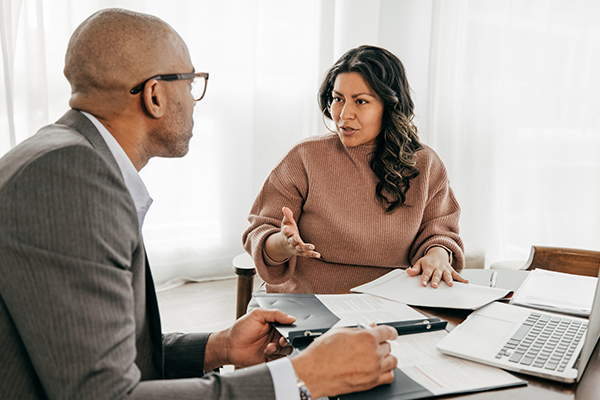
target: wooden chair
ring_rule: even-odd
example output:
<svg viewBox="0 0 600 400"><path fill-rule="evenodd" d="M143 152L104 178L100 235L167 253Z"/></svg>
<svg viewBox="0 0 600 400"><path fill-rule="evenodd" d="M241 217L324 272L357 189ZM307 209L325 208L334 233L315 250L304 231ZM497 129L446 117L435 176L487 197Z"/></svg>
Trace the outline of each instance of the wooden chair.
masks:
<svg viewBox="0 0 600 400"><path fill-rule="evenodd" d="M532 245L528 261L519 269L526 270L532 270L538 268L552 271L589 276L597 277L600 267L600 251L595 251L578 249L551 247L533 246Z"/></svg>
<svg viewBox="0 0 600 400"><path fill-rule="evenodd" d="M236 308L236 320L245 314L249 303L252 297L254 278L256 271L252 258L247 253L243 253L236 256L233 260L233 267L237 277ZM477 268L482 269L485 265L485 251L481 248L475 245L471 245L465 244L465 269L470 269Z"/></svg>
<svg viewBox="0 0 600 400"><path fill-rule="evenodd" d="M248 253L243 253L236 256L233 260L233 267L237 277L236 308L236 320L246 313L247 307L251 299L253 291L254 275L257 273L251 257Z"/></svg>

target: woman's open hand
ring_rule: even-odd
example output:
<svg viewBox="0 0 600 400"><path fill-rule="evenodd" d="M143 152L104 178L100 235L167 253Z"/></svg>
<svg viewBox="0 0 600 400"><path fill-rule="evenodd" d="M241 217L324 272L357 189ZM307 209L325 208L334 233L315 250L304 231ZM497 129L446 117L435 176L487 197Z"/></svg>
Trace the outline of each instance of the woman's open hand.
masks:
<svg viewBox="0 0 600 400"><path fill-rule="evenodd" d="M459 275L450 265L448 253L441 247L432 247L427 252L425 256L420 259L410 268L406 270L409 275L414 277L420 273L422 274L421 283L425 288L430 280L432 288L437 288L442 279L449 286L453 286L453 282L454 280L465 283L469 282Z"/></svg>
<svg viewBox="0 0 600 400"><path fill-rule="evenodd" d="M316 258L320 258L320 254L315 251L315 246L309 243L305 243L300 236L298 227L293 217L293 212L287 207L283 207L284 216L281 223L281 231L268 237L265 243L265 251L270 258L275 261L283 261L293 256L299 256Z"/></svg>

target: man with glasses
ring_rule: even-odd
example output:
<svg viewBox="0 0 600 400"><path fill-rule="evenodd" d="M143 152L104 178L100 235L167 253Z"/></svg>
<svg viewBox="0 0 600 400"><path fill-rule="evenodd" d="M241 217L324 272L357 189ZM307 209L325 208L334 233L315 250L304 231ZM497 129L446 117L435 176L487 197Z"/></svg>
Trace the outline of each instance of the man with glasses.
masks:
<svg viewBox="0 0 600 400"><path fill-rule="evenodd" d="M367 330L343 329L329 332L296 357L287 358L290 348L269 323L293 324L294 318L276 310L255 310L224 331L204 334L162 334L154 288L140 230L151 200L137 172L153 157L184 157L192 135L193 107L205 95L209 73L195 72L185 43L171 27L156 17L117 9L106 9L91 16L76 29L68 45L64 73L72 87L71 109L55 124L47 126L0 159L0 399L274 399L307 399L365 389L392 381L396 361L386 340L395 339L395 330L385 326ZM224 375L205 373L226 364L247 367Z"/></svg>

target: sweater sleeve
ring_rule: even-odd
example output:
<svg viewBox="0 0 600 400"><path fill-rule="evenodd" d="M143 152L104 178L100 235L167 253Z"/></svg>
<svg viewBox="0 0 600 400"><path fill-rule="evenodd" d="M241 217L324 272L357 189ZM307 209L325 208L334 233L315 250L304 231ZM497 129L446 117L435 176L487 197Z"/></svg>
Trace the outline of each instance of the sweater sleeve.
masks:
<svg viewBox="0 0 600 400"><path fill-rule="evenodd" d="M445 167L437 155L432 151L432 158L426 169L419 172L427 175L427 186L428 194L419 231L413 243L410 254L411 266L426 254L429 249L436 246L444 248L450 255L450 263L455 270L461 270L464 265L464 246L459 235L459 229L460 207L451 188Z"/></svg>
<svg viewBox="0 0 600 400"><path fill-rule="evenodd" d="M302 219L302 209L308 193L308 177L300 146L296 146L284 157L267 178L252 207L248 217L250 225L244 233L242 239L245 250L251 255L258 272L262 279L269 284L280 284L288 280L294 273L296 262L296 257L292 257L288 260L278 263L270 259L264 251L265 240L271 235L280 231L283 214L282 207L290 208L297 223Z"/></svg>

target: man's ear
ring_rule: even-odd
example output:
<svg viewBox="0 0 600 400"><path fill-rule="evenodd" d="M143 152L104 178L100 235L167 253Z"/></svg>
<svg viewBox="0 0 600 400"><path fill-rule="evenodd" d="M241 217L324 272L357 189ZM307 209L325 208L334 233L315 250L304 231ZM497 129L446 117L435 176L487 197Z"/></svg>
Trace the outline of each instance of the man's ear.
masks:
<svg viewBox="0 0 600 400"><path fill-rule="evenodd" d="M152 117L157 118L161 118L166 114L167 95L164 89L164 85L159 85L158 80L152 79L146 83L145 87L142 92L142 98L144 102L146 108L148 112Z"/></svg>

